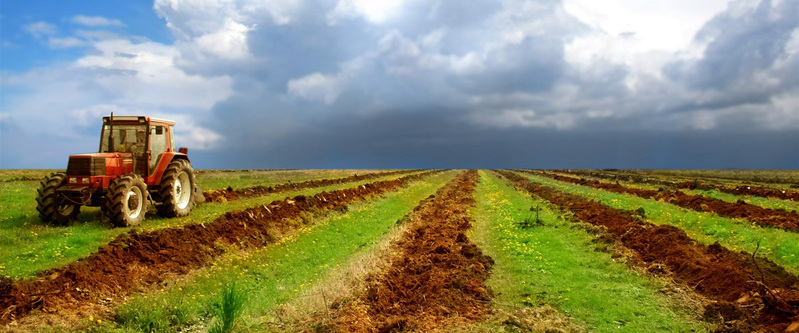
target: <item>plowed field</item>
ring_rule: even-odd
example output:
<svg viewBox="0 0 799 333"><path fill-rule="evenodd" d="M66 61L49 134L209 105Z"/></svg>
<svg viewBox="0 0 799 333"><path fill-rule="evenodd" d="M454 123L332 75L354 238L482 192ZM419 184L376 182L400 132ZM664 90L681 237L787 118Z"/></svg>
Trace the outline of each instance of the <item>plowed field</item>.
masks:
<svg viewBox="0 0 799 333"><path fill-rule="evenodd" d="M742 195L738 203L674 189L686 184L662 178L619 184L609 174L636 175L625 171L559 171L534 174L518 171L435 170L303 171L258 171L259 181L247 183L252 171L198 173L214 177L213 184L225 184L225 176L236 177L227 188L206 189L206 201L184 219L162 219L149 215L141 227L118 229L103 223L98 212L87 208L71 226L51 226L35 219L34 171L24 173L26 178L0 182L0 263L0 331L189 332L590 332L643 331L799 332L799 243L799 214L743 202L744 196L762 196L774 200L793 200L779 195L789 184L747 192L714 178L714 188L726 195ZM646 208L625 204L621 194L647 202Z"/></svg>

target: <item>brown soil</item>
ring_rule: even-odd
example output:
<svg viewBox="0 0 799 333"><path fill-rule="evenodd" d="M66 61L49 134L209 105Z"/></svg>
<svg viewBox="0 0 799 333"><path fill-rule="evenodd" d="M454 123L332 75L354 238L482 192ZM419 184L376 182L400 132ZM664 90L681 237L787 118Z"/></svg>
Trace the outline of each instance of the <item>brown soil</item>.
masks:
<svg viewBox="0 0 799 333"><path fill-rule="evenodd" d="M748 204L741 200L732 203L700 195L690 195L681 191L653 190L633 188L615 183L604 183L599 181L541 172L537 174L561 181L617 193L631 194L644 198L662 201L701 212L712 212L725 217L746 219L764 226L774 227L794 231L799 230L799 213L770 209Z"/></svg>
<svg viewBox="0 0 799 333"><path fill-rule="evenodd" d="M365 332L428 331L465 324L485 318L489 310L489 302L493 295L484 283L493 264L493 260L487 256L464 234L472 225L467 209L475 203L472 196L478 178L475 170L463 173L416 208L410 219L409 229L393 247L395 251L386 270L366 278L367 288L359 299L338 310L338 316L328 328L333 331L348 332Z"/></svg>
<svg viewBox="0 0 799 333"><path fill-rule="evenodd" d="M799 191L783 190L752 185L731 186L720 184L711 184L697 180L675 182L633 174L611 174L593 170L556 170L560 172L581 176L605 179L616 181L626 181L634 183L658 185L672 188L695 189L709 190L716 189L722 192L737 195L755 196L772 198L784 200L799 201Z"/></svg>
<svg viewBox="0 0 799 333"><path fill-rule="evenodd" d="M420 171L418 170L401 170L385 172L373 173L362 175L355 175L343 178L312 180L295 183L291 182L272 186L257 186L234 190L231 186L225 189L209 190L203 193L207 202L224 203L230 201L247 198L282 192L335 185L358 181L368 180L387 176L405 174Z"/></svg>
<svg viewBox="0 0 799 333"><path fill-rule="evenodd" d="M69 311L91 302L121 296L140 287L161 281L203 266L224 252L224 244L234 244L245 247L259 247L273 242L303 223L303 217L317 210L346 209L348 204L398 189L410 181L419 179L442 171L430 171L393 180L370 183L351 188L319 193L313 196L298 196L241 211L228 212L210 224L193 224L177 228L169 228L140 233L135 230L119 236L96 252L87 257L62 267L42 272L37 279L16 281L9 279L0 279L0 323L6 323L20 319L35 309L48 313Z"/></svg>
<svg viewBox="0 0 799 333"><path fill-rule="evenodd" d="M746 185L748 186L726 187L718 187L718 190L727 193L739 195L766 197L774 198L784 200L799 201L799 191L793 191L781 190L770 188L752 186Z"/></svg>
<svg viewBox="0 0 799 333"><path fill-rule="evenodd" d="M723 313L739 313L739 318L725 322L733 328L745 331L752 328L757 328L780 332L799 319L799 278L764 258L753 259L752 255L742 252L734 252L716 243L709 246L699 244L680 229L669 225L656 225L645 222L629 214L581 197L531 182L515 173L499 170L501 175L510 180L517 186L574 213L581 221L604 227L628 248L634 250L640 257L642 267L662 264L673 279L689 287L712 300L737 307L737 311ZM709 309L712 317L715 310Z"/></svg>

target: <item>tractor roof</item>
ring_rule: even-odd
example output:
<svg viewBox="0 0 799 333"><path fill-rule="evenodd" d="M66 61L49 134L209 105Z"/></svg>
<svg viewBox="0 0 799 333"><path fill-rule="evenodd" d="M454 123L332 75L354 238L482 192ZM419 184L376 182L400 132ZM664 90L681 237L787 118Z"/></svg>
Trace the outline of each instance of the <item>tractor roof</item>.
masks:
<svg viewBox="0 0 799 333"><path fill-rule="evenodd" d="M145 116L113 116L114 122L137 122L145 124L148 123L153 122L166 124L171 126L175 124L175 121L149 117ZM104 124L108 123L110 117L106 116L102 118Z"/></svg>

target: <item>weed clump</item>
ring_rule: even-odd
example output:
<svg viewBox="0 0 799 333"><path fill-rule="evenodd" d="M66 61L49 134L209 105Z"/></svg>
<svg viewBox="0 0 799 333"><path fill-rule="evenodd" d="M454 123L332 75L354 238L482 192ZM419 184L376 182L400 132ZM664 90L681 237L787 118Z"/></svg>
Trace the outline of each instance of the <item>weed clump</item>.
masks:
<svg viewBox="0 0 799 333"><path fill-rule="evenodd" d="M533 207L529 207L531 212L523 221L518 223L519 228L528 228L536 226L540 226L544 224L542 220L538 217L541 209L538 205Z"/></svg>
<svg viewBox="0 0 799 333"><path fill-rule="evenodd" d="M243 292L233 283L223 288L221 295L221 300L216 310L216 318L209 330L210 333L225 333L232 332L236 325L237 319L241 316L246 298Z"/></svg>

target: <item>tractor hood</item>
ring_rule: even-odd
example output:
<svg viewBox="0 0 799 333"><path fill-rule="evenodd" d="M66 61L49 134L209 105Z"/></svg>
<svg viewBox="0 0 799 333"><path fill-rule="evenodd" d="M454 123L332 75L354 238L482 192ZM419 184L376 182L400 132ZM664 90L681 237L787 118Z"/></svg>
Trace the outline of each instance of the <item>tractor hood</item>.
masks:
<svg viewBox="0 0 799 333"><path fill-rule="evenodd" d="M75 158L99 158L103 159L112 158L121 158L125 157L129 158L133 157L131 153L126 153L112 152L110 153L92 153L78 154L70 155L70 159Z"/></svg>
<svg viewBox="0 0 799 333"><path fill-rule="evenodd" d="M93 153L70 155L67 171L67 175L93 176L110 175L118 175L133 172L133 158L131 153L121 153L116 152L112 153Z"/></svg>

